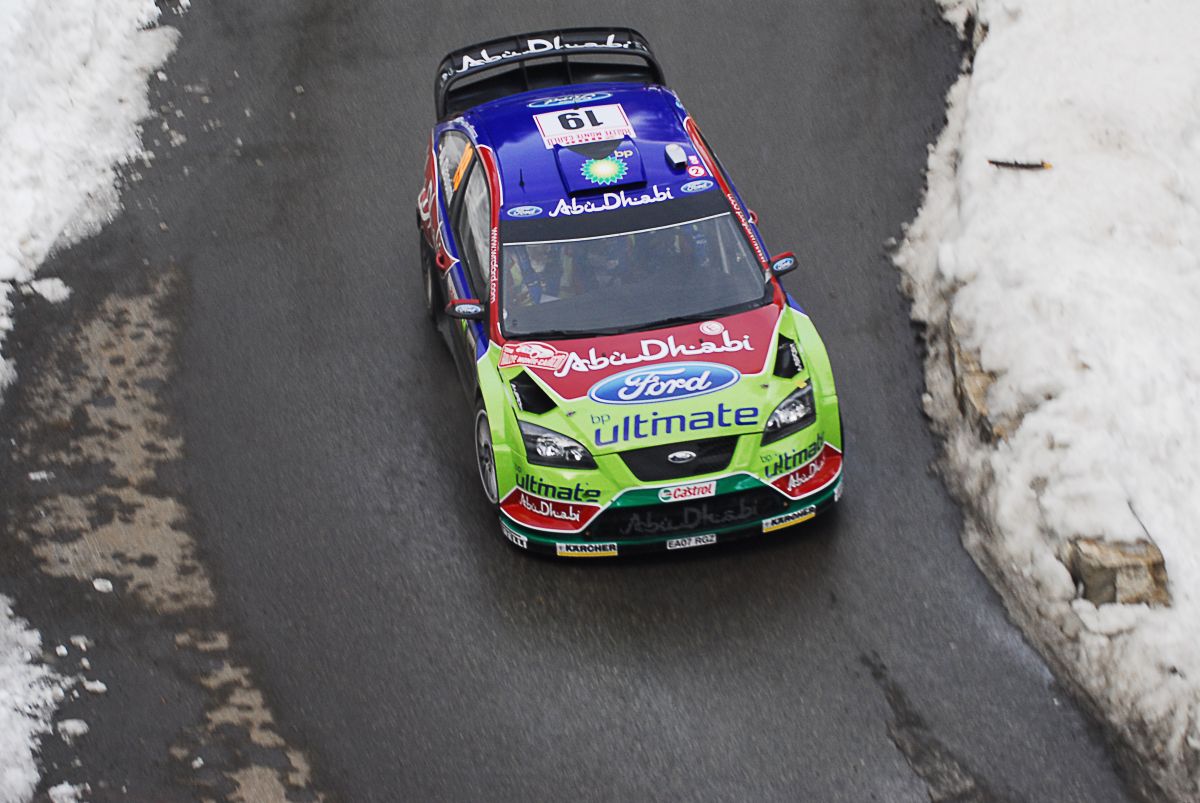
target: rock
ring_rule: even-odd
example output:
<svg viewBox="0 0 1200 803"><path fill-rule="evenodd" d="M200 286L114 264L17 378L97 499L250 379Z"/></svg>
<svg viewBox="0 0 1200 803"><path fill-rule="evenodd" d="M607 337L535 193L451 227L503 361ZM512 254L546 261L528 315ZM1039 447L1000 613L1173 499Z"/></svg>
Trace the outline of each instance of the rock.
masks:
<svg viewBox="0 0 1200 803"><path fill-rule="evenodd" d="M1083 588L1083 597L1095 605L1110 603L1128 604L1171 605L1165 563L1161 551L1150 541L1143 539L1133 542L1117 542L1091 538L1076 538L1071 543L1069 564L1072 576Z"/></svg>
<svg viewBox="0 0 1200 803"><path fill-rule="evenodd" d="M976 355L964 348L956 322L950 317L948 329L949 333L950 357L955 393L961 411L968 421L973 422L986 443L1004 439L1013 428L1010 423L993 421L987 406L987 392L996 378L993 373L983 370Z"/></svg>

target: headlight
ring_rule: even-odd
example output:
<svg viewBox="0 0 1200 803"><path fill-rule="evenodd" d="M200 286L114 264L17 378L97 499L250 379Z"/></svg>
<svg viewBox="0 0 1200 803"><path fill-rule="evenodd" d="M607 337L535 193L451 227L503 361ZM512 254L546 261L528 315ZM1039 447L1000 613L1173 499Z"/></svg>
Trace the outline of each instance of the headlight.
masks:
<svg viewBox="0 0 1200 803"><path fill-rule="evenodd" d="M596 464L590 452L581 444L566 436L527 422L518 421L524 443L528 462L538 465L582 469L595 469Z"/></svg>
<svg viewBox="0 0 1200 803"><path fill-rule="evenodd" d="M762 439L763 444L771 443L811 425L816 419L816 414L812 384L793 392L778 405L767 421Z"/></svg>

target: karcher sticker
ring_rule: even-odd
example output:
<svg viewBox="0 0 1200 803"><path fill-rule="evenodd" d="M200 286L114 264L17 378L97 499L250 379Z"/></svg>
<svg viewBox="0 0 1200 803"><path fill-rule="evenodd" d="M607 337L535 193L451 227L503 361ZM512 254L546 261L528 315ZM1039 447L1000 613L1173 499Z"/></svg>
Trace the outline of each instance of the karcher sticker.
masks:
<svg viewBox="0 0 1200 803"><path fill-rule="evenodd" d="M810 520L816 515L816 508L813 506L808 506L798 511L767 519L762 522L762 532L767 533L772 532Z"/></svg>
<svg viewBox="0 0 1200 803"><path fill-rule="evenodd" d="M556 543L556 554L560 557L614 557L618 555L618 545L614 543Z"/></svg>

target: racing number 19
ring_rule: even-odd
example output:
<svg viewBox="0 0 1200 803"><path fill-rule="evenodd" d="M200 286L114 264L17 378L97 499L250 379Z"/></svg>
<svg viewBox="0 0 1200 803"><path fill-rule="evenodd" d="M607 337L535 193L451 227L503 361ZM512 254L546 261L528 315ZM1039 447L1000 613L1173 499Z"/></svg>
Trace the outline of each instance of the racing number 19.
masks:
<svg viewBox="0 0 1200 803"><path fill-rule="evenodd" d="M597 117L594 111L590 109L586 109L581 112L574 111L562 113L558 115L558 120L563 129L568 130L576 130L587 125L591 127L598 127L603 124ZM581 115L586 116L587 122L581 119Z"/></svg>

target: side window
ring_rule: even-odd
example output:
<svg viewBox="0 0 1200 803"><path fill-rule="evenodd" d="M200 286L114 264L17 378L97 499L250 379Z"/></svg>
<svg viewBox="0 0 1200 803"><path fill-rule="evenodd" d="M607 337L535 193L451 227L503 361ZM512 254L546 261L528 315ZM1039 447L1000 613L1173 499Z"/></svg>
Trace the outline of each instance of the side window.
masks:
<svg viewBox="0 0 1200 803"><path fill-rule="evenodd" d="M456 219L456 231L460 255L465 261L470 272L474 291L482 298L487 296L489 285L491 218L490 200L486 172L480 163L476 163L468 175L463 192L462 204Z"/></svg>
<svg viewBox="0 0 1200 803"><path fill-rule="evenodd" d="M474 150L466 136L456 131L449 131L442 136L438 151L438 171L448 211L454 196L461 187L466 170L470 163Z"/></svg>

